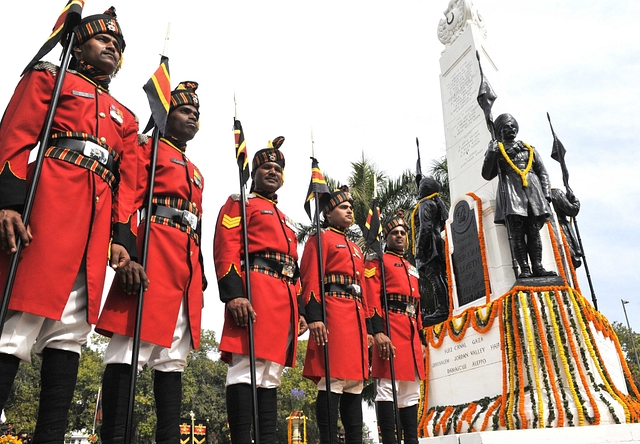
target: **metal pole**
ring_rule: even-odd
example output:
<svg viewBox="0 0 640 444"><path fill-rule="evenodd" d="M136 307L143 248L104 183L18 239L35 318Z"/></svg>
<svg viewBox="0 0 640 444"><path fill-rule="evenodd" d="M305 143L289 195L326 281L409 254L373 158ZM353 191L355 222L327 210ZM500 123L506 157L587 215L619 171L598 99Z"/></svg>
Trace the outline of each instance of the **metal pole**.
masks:
<svg viewBox="0 0 640 444"><path fill-rule="evenodd" d="M631 337L636 363L638 367L639 371L640 369L640 361L638 358L638 356L635 343L635 334L631 329L628 318L625 305L630 301L621 299L621 301L626 321Z"/></svg>

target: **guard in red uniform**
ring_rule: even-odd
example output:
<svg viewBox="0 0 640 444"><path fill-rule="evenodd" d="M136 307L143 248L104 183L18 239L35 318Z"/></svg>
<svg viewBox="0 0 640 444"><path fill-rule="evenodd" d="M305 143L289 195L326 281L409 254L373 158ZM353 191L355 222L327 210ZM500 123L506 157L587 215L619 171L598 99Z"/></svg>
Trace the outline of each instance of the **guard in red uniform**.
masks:
<svg viewBox="0 0 640 444"><path fill-rule="evenodd" d="M376 378L377 390L376 398L378 423L384 444L396 443L395 422L392 385L389 359L393 354L394 372L399 413L406 444L417 444L417 408L420 398L420 381L425 378L424 359L425 348L420 311L419 276L416 267L404 258L407 236L406 225L401 213L386 222L383 232L386 240L386 250L383 256L386 287L386 294L389 317L385 316L383 298L381 264L378 258L365 262L365 285L370 319L376 346L372 360L372 377ZM389 323L391 339L385 334Z"/></svg>
<svg viewBox="0 0 640 444"><path fill-rule="evenodd" d="M246 299L244 277L245 273L243 233L240 195L231 195L220 211L217 222L214 243L214 255L220 298L226 305L224 326L220 345L221 359L229 365L226 384L227 413L232 442L236 444L251 444L252 404L249 346L247 324L253 323L259 422L260 443L275 444L277 409L277 389L284 368L295 364L297 336L307 330L304 320L299 318L297 296L299 287L297 241L294 224L277 206L277 191L283 184L285 160L279 148L284 140L282 136L269 142L268 148L256 152L252 164L252 192L247 195L246 208L250 262L251 303Z"/></svg>
<svg viewBox="0 0 640 444"><path fill-rule="evenodd" d="M136 157L138 124L134 115L109 94L109 82L119 68L125 44L121 30L113 8L102 14L85 17L75 30L77 45L73 49L71 68L65 78L47 146L40 180L32 210L29 227L24 226L21 215L25 202L27 184L33 172L28 163L29 154L37 143L51 98L58 67L43 61L26 73L20 81L4 115L0 129L0 243L7 252L15 252L15 237L20 236L24 246L10 300L9 310L0 341L0 409L5 406L20 360L29 361L32 345L42 358L40 403L34 441L61 443L68 428L67 415L75 387L79 356L91 326L97 319L110 248L112 267L117 269L126 265L135 251L135 237L130 227L129 217L132 212L136 177ZM0 254L0 276L5 280L10 256Z"/></svg>
<svg viewBox="0 0 640 444"><path fill-rule="evenodd" d="M200 104L196 91L198 84L194 82L183 82L173 92L164 136L159 141L149 239L146 277L141 265L134 261L119 271L107 299L96 328L98 332L112 337L105 353L106 368L103 379L103 419L101 437L103 444L123 443L128 403L135 322L138 298L132 295L138 293L140 282L148 286L144 299L140 349L138 359L139 371L147 363L154 371L154 391L157 415L156 443L178 443L182 388L181 379L190 350L199 346L204 284L200 250L203 176L186 155L187 142L193 139L198 130ZM148 179L153 141L149 140L141 146L138 178L137 207L142 208L148 199ZM144 219L138 229L138 248L142 248L145 223L150 219L144 215ZM151 284L145 282L147 275Z"/></svg>
<svg viewBox="0 0 640 444"><path fill-rule="evenodd" d="M361 286L364 272L364 257L359 247L347 238L346 231L353 223L353 201L346 186L332 194L323 211L327 228L322 230L321 235L324 276L319 276L317 234L310 236L305 245L301 264L302 298L305 305L305 315L310 331L310 336L302 375L316 382L318 389L316 412L322 444L337 443L337 422L339 409L348 444L362 443L362 391L364 382L368 377L368 344L366 322L367 314L366 303ZM325 344L329 351L331 397L326 394L326 375L324 353ZM321 277L324 281L326 304L326 326L322 321L321 298L319 284ZM331 408L331 424L328 417L328 408Z"/></svg>

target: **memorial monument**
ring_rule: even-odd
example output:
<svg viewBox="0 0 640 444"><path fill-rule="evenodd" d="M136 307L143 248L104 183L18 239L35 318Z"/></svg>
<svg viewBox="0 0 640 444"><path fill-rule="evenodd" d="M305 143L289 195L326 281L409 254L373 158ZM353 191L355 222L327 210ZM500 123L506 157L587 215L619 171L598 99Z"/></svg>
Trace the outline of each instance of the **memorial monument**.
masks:
<svg viewBox="0 0 640 444"><path fill-rule="evenodd" d="M539 224L541 252L528 249L533 268L527 274L525 264L510 247L510 236L505 225L496 224L496 200L500 189L498 175L482 175L486 151L514 143L515 136L492 135L487 126L488 117L480 106L478 97L483 74L500 96L498 70L491 58L485 40L486 34L482 18L470 0L451 0L438 27L438 36L444 47L441 59L441 89L451 196L451 209L445 232L449 302L449 319L426 329L428 346L426 361L427 376L420 408L419 435L429 437L501 430L552 429L592 425L626 424L640 421L640 395L634 384L617 339L608 321L581 294L569 246L557 230L553 213ZM512 159L513 168L500 151L495 151L515 173L525 186L528 158L521 168ZM536 238L531 231L525 237L528 242ZM527 155L534 156L533 149L527 148ZM550 212L545 193L544 203ZM535 153L546 158L547 153Z"/></svg>

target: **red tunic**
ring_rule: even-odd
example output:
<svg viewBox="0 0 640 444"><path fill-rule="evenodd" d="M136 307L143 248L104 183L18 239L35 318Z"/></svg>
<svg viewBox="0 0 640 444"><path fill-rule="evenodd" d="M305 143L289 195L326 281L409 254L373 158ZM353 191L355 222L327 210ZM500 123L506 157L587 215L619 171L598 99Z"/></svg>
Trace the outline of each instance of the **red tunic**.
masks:
<svg viewBox="0 0 640 444"><path fill-rule="evenodd" d="M152 216L146 273L150 282L149 287L144 296L141 339L165 347L171 346L180 306L184 300L194 347L198 348L200 339L201 311L203 303L203 272L200 260L200 230L194 230L160 216ZM187 210L201 217L203 183L203 176L182 150L164 138L158 143L158 155L154 188L154 202L175 208ZM109 336L113 333L133 337L137 304L137 297L123 293L116 279L113 283L96 328L98 332ZM137 201L138 207L144 207L147 197L148 178L153 141L149 140L140 150ZM138 228L138 250L141 251L146 218Z"/></svg>
<svg viewBox="0 0 640 444"><path fill-rule="evenodd" d="M417 269L401 256L388 251L384 256L386 288L387 297L393 300L389 304L390 334L392 343L396 349L394 360L395 379L415 382L415 372L417 372L421 380L425 378L424 360L421 347L420 332L422 328L419 303L420 299ZM381 332L386 333L386 320L382 298L380 259L366 261L365 278L365 284L368 301L369 317L381 319L380 323L372 322L374 329L374 334ZM373 354L372 377L391 379L389 361L382 359L376 349ZM393 304L396 300L402 303L408 301L413 304L415 316L410 316L406 313L400 313L398 309L393 309Z"/></svg>
<svg viewBox="0 0 640 444"><path fill-rule="evenodd" d="M264 267L259 272L253 266L250 274L252 305L256 313L256 322L253 323L255 357L292 367L295 363L297 341L298 313L297 296L299 284L297 279L293 280L275 273L268 274ZM241 204L238 196L231 196L221 209L217 221L214 242L214 257L220 296L221 300L226 303L237 297L245 297L244 288L244 271L241 263L244 257L244 248L242 238ZM246 205L249 251L250 255L287 255L296 268L298 259L296 234L292 220L286 217L277 207L275 202L256 194L249 194ZM248 331L246 327L238 327L229 311L225 309L225 318L220 347L223 361L230 363L231 353L249 355Z"/></svg>
<svg viewBox="0 0 640 444"><path fill-rule="evenodd" d="M366 321L367 315L365 289L362 289L363 298L359 300L343 292L329 292L326 286L329 282L355 284L360 285L364 270L364 258L359 246L348 240L343 232L330 228L321 232L326 302L326 326L328 334L329 359L331 378L336 378L365 381L368 377L368 351ZM305 316L308 323L322 320L321 315L320 281L317 250L317 235L312 235L306 242L301 264L302 298L305 305ZM313 340L309 340L303 371L303 375L317 383L321 377L325 377L324 347L317 345Z"/></svg>
<svg viewBox="0 0 640 444"><path fill-rule="evenodd" d="M116 243L133 244L134 237L128 228L129 217L132 212L136 177L137 123L135 116L106 92L79 74L67 72L52 128L52 134L75 132L77 137L94 137L120 156L119 174L120 180L115 194L102 178L90 170L66 161L48 157L44 159L41 176L30 219L33 241L29 247L23 249L11 298L9 308L59 320L84 257L86 262L88 301L88 319L92 324L97 320L106 270L112 226L128 240L114 239ZM32 168L27 166L30 151L37 143L51 97L55 76L51 71L36 68L22 77L6 110L0 130L0 208L23 208L26 191L26 178L31 176ZM0 258L0 276L4 283L10 255L2 254Z"/></svg>

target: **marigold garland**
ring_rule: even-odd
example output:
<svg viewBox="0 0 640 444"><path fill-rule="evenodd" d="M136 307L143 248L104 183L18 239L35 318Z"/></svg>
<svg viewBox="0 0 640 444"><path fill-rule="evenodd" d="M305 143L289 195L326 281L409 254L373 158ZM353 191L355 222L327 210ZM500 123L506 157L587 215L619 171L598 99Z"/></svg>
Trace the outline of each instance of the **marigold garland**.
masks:
<svg viewBox="0 0 640 444"><path fill-rule="evenodd" d="M579 357L574 340L573 341L574 335L570 334L566 334L566 339L571 351L571 355L577 369L580 380L589 400L594 412L593 419L588 415L586 405L582 404L584 412L585 418L589 421L591 425L599 425L600 413L591 391L588 387L588 382L583 370L583 368L580 364ZM557 306L564 326L566 327L572 326L574 331L578 332L573 320L573 318L570 320L567 314L567 307L563 301L559 300ZM566 294L566 291L556 293L556 299L559 295ZM585 367L586 369L588 364L584 362Z"/></svg>
<svg viewBox="0 0 640 444"><path fill-rule="evenodd" d="M557 269L560 271L560 277L563 279L565 286L568 286L567 278L558 246L557 240L556 240L553 228L549 220L544 224L547 226L547 230L549 234L551 242Z"/></svg>
<svg viewBox="0 0 640 444"><path fill-rule="evenodd" d="M518 299L515 295L512 299L512 322L513 329L514 345L516 352L516 386L511 389L514 390L517 386L518 392L518 408L514 415L516 419L516 425L517 429L526 429L527 427L525 404L525 384L523 366L528 372L528 366L523 365L526 356L522 339L522 332L518 317ZM532 398L532 403L535 404L535 402Z"/></svg>
<svg viewBox="0 0 640 444"><path fill-rule="evenodd" d="M491 416L498 407L501 407L501 410L504 404L503 399L505 398L501 397L498 397L494 403L489 407L485 415L485 417L481 427L481 431L486 431L488 424L488 422Z"/></svg>
<svg viewBox="0 0 640 444"><path fill-rule="evenodd" d="M480 250L483 269L486 297L486 302L489 303L491 299L491 289L487 261L486 244L484 235L483 220L483 215L482 200L474 193L471 192L466 194L474 199L476 203L478 214L478 233Z"/></svg>
<svg viewBox="0 0 640 444"><path fill-rule="evenodd" d="M575 267L574 268L573 262L571 258L571 254L566 237L564 231L560 229L561 236L562 238L565 255L568 259L567 261L571 275L572 279L573 287L581 294L580 286L579 285Z"/></svg>
<svg viewBox="0 0 640 444"><path fill-rule="evenodd" d="M550 308L549 312L552 326L556 341L558 345L558 350L567 378L569 389L574 401L578 415L578 426L584 426L584 412L582 407L581 398L575 387L575 381L566 354L565 346L563 341L555 312L556 308L554 302L550 297L548 292L544 292L546 301Z"/></svg>
<svg viewBox="0 0 640 444"><path fill-rule="evenodd" d="M450 278L455 275L453 273L451 256L449 248L449 236L448 231L446 223L444 228L445 236L444 243L445 253L445 265L448 278L447 281L448 301L449 311L449 317L451 317L453 313L453 283L454 279Z"/></svg>
<svg viewBox="0 0 640 444"><path fill-rule="evenodd" d="M506 339L505 341L506 323L506 318L505 309L506 297L503 298L500 310L499 322L500 328L500 344L502 355L502 375L503 379L502 396L503 401L507 399L508 389L507 373L508 353L509 348ZM506 415L505 406L506 402L502 402L500 406L500 425L504 427Z"/></svg>
<svg viewBox="0 0 640 444"><path fill-rule="evenodd" d="M532 147L526 143L522 142L529 151L529 157L527 165L524 170L521 170L515 165L506 152L503 142L497 142L501 153L508 164L514 171L520 175L522 181L523 187L528 187L528 181L526 177L531 169L534 158L534 151Z"/></svg>
<svg viewBox="0 0 640 444"><path fill-rule="evenodd" d="M451 318L447 323L449 328L448 329L449 337L455 342L460 342L464 337L467 329L470 323L469 321L471 317L468 315L468 311L465 311L458 316Z"/></svg>
<svg viewBox="0 0 640 444"><path fill-rule="evenodd" d="M556 389L555 391L556 384L555 377L549 354L548 342L542 340L545 336L543 329L543 323L542 316L535 297L531 297L528 302L531 304L531 310L534 315L533 319L535 328L537 329L538 333L536 338L542 351L542 356L540 359L544 359L544 364L547 370L543 372L545 385L549 399L549 410L548 425L552 427L555 417L555 408L558 412L557 425L561 428L564 424L564 412L562 408L562 403ZM554 403L551 402L551 396L553 396Z"/></svg>
<svg viewBox="0 0 640 444"><path fill-rule="evenodd" d="M539 375L537 360L538 356L532 330L531 321L527 299L524 293L520 292L519 294L524 320L525 329L529 351L533 355L531 360L532 364L535 384L535 392L537 395L538 401L537 405L538 409L538 428L544 428L544 409L542 391ZM534 390L531 390L532 396L533 397ZM533 427L536 427L535 421Z"/></svg>
<svg viewBox="0 0 640 444"><path fill-rule="evenodd" d="M508 359L508 368L509 376L508 385L511 389L506 391L506 404L504 408L504 412L508 428L508 429L513 430L516 428L514 422L514 415L510 412L514 405L518 384L517 383L517 362L519 358L516 353L514 353L515 346L514 345L515 341L514 337L513 318L512 296L511 294L504 300L505 314L505 334L507 341L507 348L506 355ZM516 362L514 364L514 354Z"/></svg>
<svg viewBox="0 0 640 444"><path fill-rule="evenodd" d="M488 332L491 328L496 317L499 311L500 304L494 304L493 302L489 302L487 305L475 309L471 318L472 327L476 331L480 333L484 333Z"/></svg>

